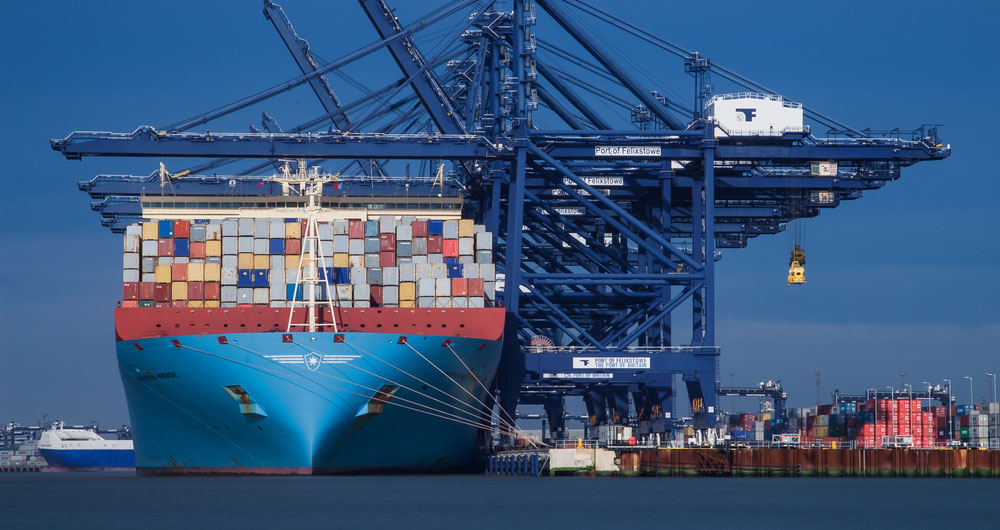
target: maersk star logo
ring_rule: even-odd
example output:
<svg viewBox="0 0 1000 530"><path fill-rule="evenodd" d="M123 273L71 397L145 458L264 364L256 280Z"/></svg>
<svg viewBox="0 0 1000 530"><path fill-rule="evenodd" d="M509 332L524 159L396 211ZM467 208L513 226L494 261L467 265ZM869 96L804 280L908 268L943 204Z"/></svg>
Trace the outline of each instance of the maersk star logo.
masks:
<svg viewBox="0 0 1000 530"><path fill-rule="evenodd" d="M312 371L316 371L319 368L323 361L323 357L315 352L310 352L310 353L303 355L303 361L308 369Z"/></svg>

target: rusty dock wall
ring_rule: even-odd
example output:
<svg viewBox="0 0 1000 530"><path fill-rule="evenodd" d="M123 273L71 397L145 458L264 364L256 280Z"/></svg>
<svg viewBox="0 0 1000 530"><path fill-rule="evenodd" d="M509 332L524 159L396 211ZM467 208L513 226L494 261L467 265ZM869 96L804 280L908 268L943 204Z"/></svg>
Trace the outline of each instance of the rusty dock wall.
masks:
<svg viewBox="0 0 1000 530"><path fill-rule="evenodd" d="M652 449L620 450L618 457L622 474L645 476L737 476L760 477L951 477L1000 478L1000 450L940 449L840 449L736 448L728 449L686 448L682 449Z"/></svg>

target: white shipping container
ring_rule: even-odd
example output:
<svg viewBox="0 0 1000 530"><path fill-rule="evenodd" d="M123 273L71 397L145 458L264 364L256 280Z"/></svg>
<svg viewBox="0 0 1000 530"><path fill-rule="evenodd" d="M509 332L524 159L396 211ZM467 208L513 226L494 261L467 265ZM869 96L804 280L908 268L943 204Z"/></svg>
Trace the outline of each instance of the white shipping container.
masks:
<svg viewBox="0 0 1000 530"><path fill-rule="evenodd" d="M470 237L466 237L462 238L459 238L459 254L462 255L472 256L474 253L474 239Z"/></svg>
<svg viewBox="0 0 1000 530"><path fill-rule="evenodd" d="M414 265L429 264L428 256L424 255L413 255L411 259Z"/></svg>
<svg viewBox="0 0 1000 530"><path fill-rule="evenodd" d="M349 263L350 267L364 267L365 259L363 254L357 255L349 255Z"/></svg>
<svg viewBox="0 0 1000 530"><path fill-rule="evenodd" d="M482 297L474 296L468 298L468 308L481 308L485 307L484 298Z"/></svg>
<svg viewBox="0 0 1000 530"><path fill-rule="evenodd" d="M183 256L179 257L174 257L172 261L176 264L180 264L189 263L189 257L186 257Z"/></svg>
<svg viewBox="0 0 1000 530"><path fill-rule="evenodd" d="M431 278L420 278L417 283L417 297L433 297L436 291L435 286L435 280Z"/></svg>
<svg viewBox="0 0 1000 530"><path fill-rule="evenodd" d="M351 285L341 284L337 284L335 290L338 300L344 301L345 300L350 301L352 298L353 287Z"/></svg>
<svg viewBox="0 0 1000 530"><path fill-rule="evenodd" d="M136 253L140 252L141 246L142 241L140 235L125 235L123 239L123 248L124 252L129 253Z"/></svg>
<svg viewBox="0 0 1000 530"><path fill-rule="evenodd" d="M141 225L137 223L130 224L126 228L126 235L132 235L141 237L142 229Z"/></svg>
<svg viewBox="0 0 1000 530"><path fill-rule="evenodd" d="M144 282L155 282L155 272L150 272L152 273L142 273L141 276L141 281Z"/></svg>
<svg viewBox="0 0 1000 530"><path fill-rule="evenodd" d="M286 228L283 219L269 219L269 227L268 238L273 239L285 239L285 232Z"/></svg>
<svg viewBox="0 0 1000 530"><path fill-rule="evenodd" d="M345 219L337 219L332 222L333 231L334 237L341 235L349 235L349 221Z"/></svg>
<svg viewBox="0 0 1000 530"><path fill-rule="evenodd" d="M396 227L396 237L397 241L412 241L412 228L410 224L402 224Z"/></svg>
<svg viewBox="0 0 1000 530"><path fill-rule="evenodd" d="M140 282L140 274L138 269L123 269L123 282Z"/></svg>
<svg viewBox="0 0 1000 530"><path fill-rule="evenodd" d="M451 279L447 278L441 279L435 279L435 296L440 297L449 297L451 294Z"/></svg>
<svg viewBox="0 0 1000 530"><path fill-rule="evenodd" d="M173 265L174 261L174 257L158 257L157 260L157 265Z"/></svg>
<svg viewBox="0 0 1000 530"><path fill-rule="evenodd" d="M494 282L496 279L496 273L495 264L489 263L484 264L479 264L479 271L480 277L484 279L487 282Z"/></svg>
<svg viewBox="0 0 1000 530"><path fill-rule="evenodd" d="M254 247L254 238L251 236L240 236L238 239L238 253L253 253Z"/></svg>
<svg viewBox="0 0 1000 530"><path fill-rule="evenodd" d="M146 240L142 241L141 248L141 252L143 256L151 256L155 257L158 253L158 240Z"/></svg>
<svg viewBox="0 0 1000 530"><path fill-rule="evenodd" d="M395 267L386 267L382 269L382 285L389 286L397 286L400 280L399 268Z"/></svg>
<svg viewBox="0 0 1000 530"><path fill-rule="evenodd" d="M221 224L221 237L237 236L239 235L238 226L238 221L234 219L226 219Z"/></svg>
<svg viewBox="0 0 1000 530"><path fill-rule="evenodd" d="M238 245L238 238L236 237L224 236L222 239L222 251L223 255L231 255L235 256L239 252Z"/></svg>
<svg viewBox="0 0 1000 530"><path fill-rule="evenodd" d="M220 293L220 298L222 302L236 302L237 296L237 288L234 286L222 286Z"/></svg>
<svg viewBox="0 0 1000 530"><path fill-rule="evenodd" d="M272 271L279 270L284 270L285 266L285 255L271 255L269 259L270 268Z"/></svg>
<svg viewBox="0 0 1000 530"><path fill-rule="evenodd" d="M269 281L271 284L269 288L270 292L270 301L282 301L286 299L287 295L287 289L286 285L282 282L280 283L276 282L273 279Z"/></svg>
<svg viewBox="0 0 1000 530"><path fill-rule="evenodd" d="M367 283L367 270L363 267L352 267L350 273L350 282L355 285Z"/></svg>
<svg viewBox="0 0 1000 530"><path fill-rule="evenodd" d="M452 298L449 296L445 297L435 297L434 307L439 308L448 308L452 307Z"/></svg>
<svg viewBox="0 0 1000 530"><path fill-rule="evenodd" d="M474 263L469 264L463 264L463 278L479 278L479 265Z"/></svg>
<svg viewBox="0 0 1000 530"><path fill-rule="evenodd" d="M454 296L451 298L452 302L452 307L459 308L465 308L469 307L468 302L469 298L464 296Z"/></svg>
<svg viewBox="0 0 1000 530"><path fill-rule="evenodd" d="M222 236L222 225L218 223L210 223L206 225L205 238L207 240L220 240Z"/></svg>
<svg viewBox="0 0 1000 530"><path fill-rule="evenodd" d="M448 279L448 268L446 264L442 263L433 263L432 266L432 277L436 279Z"/></svg>
<svg viewBox="0 0 1000 530"><path fill-rule="evenodd" d="M401 264L399 267L399 282L411 282L415 281L415 266L412 264Z"/></svg>
<svg viewBox="0 0 1000 530"><path fill-rule="evenodd" d="M319 224L317 228L317 233L321 241L332 241L334 236L333 227L331 224L323 223L325 224Z"/></svg>
<svg viewBox="0 0 1000 530"><path fill-rule="evenodd" d="M422 296L417 299L417 307L434 307L434 296Z"/></svg>
<svg viewBox="0 0 1000 530"><path fill-rule="evenodd" d="M155 272L156 258L152 257L143 257L141 260L140 272L145 273L151 273Z"/></svg>
<svg viewBox="0 0 1000 530"><path fill-rule="evenodd" d="M221 284L225 286L226 285L237 285L238 275L236 267L229 267L223 266L221 272Z"/></svg>
<svg viewBox="0 0 1000 530"><path fill-rule="evenodd" d="M459 231L458 230L458 221L445 221L443 224L443 239L457 239Z"/></svg>
<svg viewBox="0 0 1000 530"><path fill-rule="evenodd" d="M383 304L399 304L399 288L396 286L387 286L383 288Z"/></svg>
<svg viewBox="0 0 1000 530"><path fill-rule="evenodd" d="M256 255L269 255L269 239L254 239L253 253Z"/></svg>
<svg viewBox="0 0 1000 530"><path fill-rule="evenodd" d="M322 256L327 257L332 257L334 250L333 242L330 240L322 240L320 243L320 251Z"/></svg>
<svg viewBox="0 0 1000 530"><path fill-rule="evenodd" d="M444 263L443 255L439 253L431 254L427 255L428 263L435 264L439 264Z"/></svg>
<svg viewBox="0 0 1000 530"><path fill-rule="evenodd" d="M254 220L250 218L242 218L238 220L239 229L237 233L241 236L253 236L254 232Z"/></svg>
<svg viewBox="0 0 1000 530"><path fill-rule="evenodd" d="M349 253L350 249L350 238L346 235L334 235L333 240L333 253Z"/></svg>
<svg viewBox="0 0 1000 530"><path fill-rule="evenodd" d="M365 254L365 267L370 268L376 268L380 266L380 256L376 252L371 254Z"/></svg>
<svg viewBox="0 0 1000 530"><path fill-rule="evenodd" d="M237 288L237 304L252 304L253 302L254 288Z"/></svg>
<svg viewBox="0 0 1000 530"><path fill-rule="evenodd" d="M365 241L362 239L349 239L348 252L352 255L363 255L365 248Z"/></svg>
<svg viewBox="0 0 1000 530"><path fill-rule="evenodd" d="M487 281L488 282L484 282L484 288L485 298L488 300L493 301L496 299L496 295L495 282L491 282Z"/></svg>
<svg viewBox="0 0 1000 530"><path fill-rule="evenodd" d="M221 263L223 268L227 268L238 269L238 255L223 255Z"/></svg>
<svg viewBox="0 0 1000 530"><path fill-rule="evenodd" d="M360 301L366 301L370 300L370 286L367 284L355 284L353 287L353 299L355 302Z"/></svg>
<svg viewBox="0 0 1000 530"><path fill-rule="evenodd" d="M259 288L253 288L253 304L268 304L270 299L270 289L267 287L263 287Z"/></svg>
<svg viewBox="0 0 1000 530"><path fill-rule="evenodd" d="M384 234L388 234L395 233L395 223L396 221L394 216L379 216L379 229L380 233Z"/></svg>
<svg viewBox="0 0 1000 530"><path fill-rule="evenodd" d="M486 231L486 227L484 225L480 224L476 224L475 226L474 224L474 233L477 234L477 238L479 233L482 233Z"/></svg>
<svg viewBox="0 0 1000 530"><path fill-rule="evenodd" d="M140 266L140 255L136 252L129 252L123 254L123 269L134 269L138 270Z"/></svg>
<svg viewBox="0 0 1000 530"><path fill-rule="evenodd" d="M189 238L191 242L204 242L206 239L206 225L201 224L197 224L190 227L190 236Z"/></svg>
<svg viewBox="0 0 1000 530"><path fill-rule="evenodd" d="M476 233L475 238L475 245L477 250L493 250L493 241L492 234L484 231ZM482 226L481 224L476 226Z"/></svg>

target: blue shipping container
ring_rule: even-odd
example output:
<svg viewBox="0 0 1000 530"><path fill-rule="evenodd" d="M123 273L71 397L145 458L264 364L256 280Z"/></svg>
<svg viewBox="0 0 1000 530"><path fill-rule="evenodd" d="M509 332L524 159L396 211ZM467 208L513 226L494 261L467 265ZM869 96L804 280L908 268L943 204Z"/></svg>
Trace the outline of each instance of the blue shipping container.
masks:
<svg viewBox="0 0 1000 530"><path fill-rule="evenodd" d="M286 295L287 300L295 300L300 301L304 300L304 295L301 288L299 288L296 294L296 284L287 284Z"/></svg>
<svg viewBox="0 0 1000 530"><path fill-rule="evenodd" d="M463 276L462 274L463 268L462 264L448 265L448 278L462 278Z"/></svg>
<svg viewBox="0 0 1000 530"><path fill-rule="evenodd" d="M174 222L169 220L160 220L158 226L158 234L159 238L169 238L173 237L174 232L173 231Z"/></svg>
<svg viewBox="0 0 1000 530"><path fill-rule="evenodd" d="M269 287L269 270L265 269L259 269L253 271L253 287Z"/></svg>
<svg viewBox="0 0 1000 530"><path fill-rule="evenodd" d="M238 269L237 287L253 287L253 270L249 269Z"/></svg>
<svg viewBox="0 0 1000 530"><path fill-rule="evenodd" d="M272 255L281 255L285 253L285 239L271 239L269 247L270 253Z"/></svg>
<svg viewBox="0 0 1000 530"><path fill-rule="evenodd" d="M190 255L190 250L189 239L182 238L174 239L174 256L185 257Z"/></svg>
<svg viewBox="0 0 1000 530"><path fill-rule="evenodd" d="M428 220L427 225L429 235L443 235L443 220Z"/></svg>
<svg viewBox="0 0 1000 530"><path fill-rule="evenodd" d="M336 267L335 270L335 283L340 284L350 284L350 268L346 267Z"/></svg>
<svg viewBox="0 0 1000 530"><path fill-rule="evenodd" d="M365 237L379 237L379 225L378 221L365 221Z"/></svg>

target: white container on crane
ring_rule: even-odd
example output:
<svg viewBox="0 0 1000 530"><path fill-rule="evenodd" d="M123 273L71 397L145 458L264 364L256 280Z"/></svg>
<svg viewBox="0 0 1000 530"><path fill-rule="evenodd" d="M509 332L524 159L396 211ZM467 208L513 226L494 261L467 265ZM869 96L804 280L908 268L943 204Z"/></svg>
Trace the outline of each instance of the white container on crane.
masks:
<svg viewBox="0 0 1000 530"><path fill-rule="evenodd" d="M787 133L797 133L808 132L803 123L803 109L800 103L791 102L778 95L745 92L715 95L705 104L704 115L714 120L716 124L716 137L773 136L777 137Z"/></svg>

